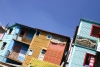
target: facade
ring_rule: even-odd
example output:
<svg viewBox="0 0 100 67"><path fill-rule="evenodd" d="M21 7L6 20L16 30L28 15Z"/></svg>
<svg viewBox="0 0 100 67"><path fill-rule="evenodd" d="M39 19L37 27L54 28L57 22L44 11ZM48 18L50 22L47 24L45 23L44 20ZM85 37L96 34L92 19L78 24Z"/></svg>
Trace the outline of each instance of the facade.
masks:
<svg viewBox="0 0 100 67"><path fill-rule="evenodd" d="M9 65L7 64L2 64L3 63L7 63L13 64L22 65L22 67L28 67L30 65L32 57L34 59L40 60L45 62L42 63L47 62L48 62L47 65L48 63L53 64L59 66L62 62L63 61L64 53L68 51L70 40L70 38L69 37L57 34L43 30L35 28L32 28L21 24L15 23L15 24L9 27L8 28L4 35L4 38L3 36L2 41L0 45L0 60L2 63L1 63L2 67L4 65L8 66L9 67Z"/></svg>
<svg viewBox="0 0 100 67"><path fill-rule="evenodd" d="M97 23L97 22L84 19L80 19L80 23L78 29L78 30L75 37L74 46L70 60L68 67L100 67L100 66L96 64L99 63L100 65L100 59L99 61L100 52L99 54L100 50L99 45L99 40L98 42L100 35L100 23Z"/></svg>
<svg viewBox="0 0 100 67"><path fill-rule="evenodd" d="M35 31L35 29L28 27L17 23L13 25L14 26L9 27L4 36L2 40L2 43L0 45L0 60L1 62L10 63L21 65L22 65L23 62L26 54L27 52L33 37L34 37Z"/></svg>
<svg viewBox="0 0 100 67"><path fill-rule="evenodd" d="M28 50L28 54L27 52L25 59L23 63L23 67L28 67L26 66L30 65L30 60L33 58L44 61L59 65L60 65L60 64L62 61L62 59L64 55L65 51L67 51L69 47L70 38L68 37L57 34L50 32L39 29L36 29L36 33L32 41Z"/></svg>

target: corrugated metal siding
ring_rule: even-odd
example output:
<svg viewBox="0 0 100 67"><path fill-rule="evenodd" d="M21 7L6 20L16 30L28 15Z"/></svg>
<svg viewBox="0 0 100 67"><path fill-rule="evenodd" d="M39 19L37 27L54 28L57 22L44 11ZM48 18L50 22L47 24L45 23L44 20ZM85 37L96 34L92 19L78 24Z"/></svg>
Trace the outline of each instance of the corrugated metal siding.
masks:
<svg viewBox="0 0 100 67"><path fill-rule="evenodd" d="M50 43L50 44L44 57L44 61L46 61L60 65L64 51L65 47L65 45L61 44L55 44L51 42Z"/></svg>
<svg viewBox="0 0 100 67"><path fill-rule="evenodd" d="M90 36L90 34L92 27L92 23L88 23L88 22L81 21L77 35L79 35L83 37L90 38L90 39L97 40L98 38Z"/></svg>
<svg viewBox="0 0 100 67"><path fill-rule="evenodd" d="M12 41L12 38L13 38L16 31L16 27L14 27L12 33L11 34L8 34L9 31L9 28L5 34L4 37L3 36L2 43L0 44L0 55L4 56L6 54L6 52L9 48L8 47L12 47L12 45L9 44L12 44L11 40ZM7 42L6 46L6 45L4 50L1 50L1 48L3 44L3 42ZM10 42L11 42L11 43ZM9 45L10 45L10 46Z"/></svg>
<svg viewBox="0 0 100 67"><path fill-rule="evenodd" d="M83 64L86 52L88 52L92 54L96 54L96 51L90 50L86 48L82 47L74 46L74 47L71 58L69 64L69 66L67 67L84 67ZM97 41L98 39L98 38L90 36L91 31L92 27L92 23L90 23L86 21L80 21L80 24L77 35L80 36L91 39ZM75 43L74 42L74 44L75 44Z"/></svg>
<svg viewBox="0 0 100 67"><path fill-rule="evenodd" d="M60 66L52 63L39 60L38 60L34 58L33 57L31 61L30 64L31 62L30 66L41 67L60 67Z"/></svg>
<svg viewBox="0 0 100 67"><path fill-rule="evenodd" d="M28 46L24 46L26 45L22 43L14 43L16 42L12 39L14 38L16 33L20 33L21 27L19 26L15 26L17 27L13 27L13 30L11 34L7 34L9 33L9 28L7 31L4 36L1 44L0 45L0 55L4 56L7 52L8 49L11 53L15 44L22 46L22 48L20 52L20 56L18 56L18 60L22 61L23 63L27 50L28 50ZM3 42L7 42L7 43L4 50L1 50L2 44L3 46ZM31 34L31 31L30 31L27 36L31 37L32 38L34 34ZM7 58L6 60L2 59L3 62L6 62ZM3 58L2 56L1 58Z"/></svg>
<svg viewBox="0 0 100 67"><path fill-rule="evenodd" d="M97 53L94 51L90 50L80 47L74 46L73 52L71 57L70 62L68 67L78 67L76 66L80 67L84 67L83 64L86 52L88 52L95 55Z"/></svg>

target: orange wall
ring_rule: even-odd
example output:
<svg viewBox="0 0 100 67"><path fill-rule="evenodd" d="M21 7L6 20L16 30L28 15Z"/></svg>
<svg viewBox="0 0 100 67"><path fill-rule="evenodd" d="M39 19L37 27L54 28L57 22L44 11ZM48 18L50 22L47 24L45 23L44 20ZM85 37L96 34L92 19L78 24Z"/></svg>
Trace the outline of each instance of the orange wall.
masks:
<svg viewBox="0 0 100 67"><path fill-rule="evenodd" d="M62 58L65 48L66 44L62 45L64 44L57 44L50 42L50 44L44 57L44 61L46 61L60 65Z"/></svg>

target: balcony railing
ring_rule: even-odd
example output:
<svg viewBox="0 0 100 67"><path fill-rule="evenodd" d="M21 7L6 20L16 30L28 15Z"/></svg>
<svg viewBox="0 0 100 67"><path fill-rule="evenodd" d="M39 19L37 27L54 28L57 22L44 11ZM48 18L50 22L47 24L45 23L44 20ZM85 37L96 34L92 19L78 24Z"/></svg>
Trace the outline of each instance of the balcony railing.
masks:
<svg viewBox="0 0 100 67"><path fill-rule="evenodd" d="M33 39L29 37L16 34L14 38L14 40L15 40L28 44L30 44L32 40Z"/></svg>
<svg viewBox="0 0 100 67"><path fill-rule="evenodd" d="M11 58L11 53L8 49L7 52L5 56L7 58L11 60L15 61L19 63L21 63L23 62L12 57Z"/></svg>

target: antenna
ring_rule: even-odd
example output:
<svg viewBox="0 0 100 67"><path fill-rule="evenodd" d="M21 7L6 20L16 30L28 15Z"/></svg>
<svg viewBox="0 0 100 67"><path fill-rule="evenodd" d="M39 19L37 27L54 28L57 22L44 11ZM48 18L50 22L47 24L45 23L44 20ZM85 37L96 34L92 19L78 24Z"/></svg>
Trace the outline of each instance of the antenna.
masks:
<svg viewBox="0 0 100 67"><path fill-rule="evenodd" d="M82 18L82 11L81 14L80 18Z"/></svg>
<svg viewBox="0 0 100 67"><path fill-rule="evenodd" d="M9 23L4 27L7 28L9 24Z"/></svg>

